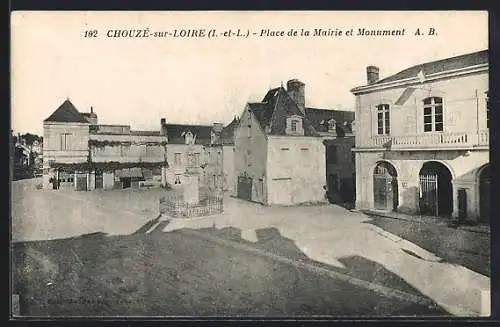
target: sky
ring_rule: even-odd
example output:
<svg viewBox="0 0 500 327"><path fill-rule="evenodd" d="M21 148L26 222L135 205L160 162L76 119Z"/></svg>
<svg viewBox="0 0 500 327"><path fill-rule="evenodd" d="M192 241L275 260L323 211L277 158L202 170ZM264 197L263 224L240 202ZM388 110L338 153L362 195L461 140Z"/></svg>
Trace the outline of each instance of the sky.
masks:
<svg viewBox="0 0 500 327"><path fill-rule="evenodd" d="M355 98L349 89L366 84L366 65L379 66L381 79L413 65L481 50L488 49L488 17L486 11L370 12L323 11L319 12L62 12L47 12L13 12L11 20L11 128L17 133L43 134L43 122L67 97L80 112L88 112L92 106L102 124L126 124L137 130L159 130L161 117L165 117L169 123L196 124L228 123L242 112L247 102L260 101L268 90L286 83L288 79L297 78L305 83L306 105L310 107L349 110L354 110ZM106 36L108 30L146 29L152 33L188 29L216 30L217 38L162 37L116 38ZM406 30L404 36L358 36L358 28ZM343 35L313 36L313 30L318 28L342 31ZM234 32L238 29L249 37L224 37L222 33L230 28ZM260 36L261 30L284 31L284 36ZM84 38L84 30L98 30L98 37ZM285 36L289 29L298 31L298 36ZM311 31L310 36L300 36L301 29ZM434 28L437 34L427 35L429 28ZM418 27L425 35L414 35ZM354 31L353 36L344 35L350 29Z"/></svg>

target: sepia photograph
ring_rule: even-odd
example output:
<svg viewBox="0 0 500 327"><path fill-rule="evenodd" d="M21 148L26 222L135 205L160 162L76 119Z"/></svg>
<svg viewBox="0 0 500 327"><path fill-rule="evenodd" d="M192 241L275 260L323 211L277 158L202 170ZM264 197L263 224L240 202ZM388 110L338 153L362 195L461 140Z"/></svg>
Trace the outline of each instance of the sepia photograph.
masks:
<svg viewBox="0 0 500 327"><path fill-rule="evenodd" d="M487 317L491 316L490 173L489 144L490 135L488 11L15 11L11 13L10 248L10 318L126 317L277 318Z"/></svg>

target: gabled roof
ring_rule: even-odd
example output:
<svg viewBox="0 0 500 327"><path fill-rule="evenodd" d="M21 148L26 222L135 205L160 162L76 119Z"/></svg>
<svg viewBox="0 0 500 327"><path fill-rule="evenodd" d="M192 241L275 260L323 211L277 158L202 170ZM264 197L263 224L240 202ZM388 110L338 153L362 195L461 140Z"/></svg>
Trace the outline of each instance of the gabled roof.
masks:
<svg viewBox="0 0 500 327"><path fill-rule="evenodd" d="M304 117L303 122L304 135L309 136L316 136L317 134L309 121L304 116L295 102L288 94L282 86L268 91L266 95L260 103L249 103L249 109L258 121L263 131L269 130L268 134L273 135L286 135L286 118L292 115L296 115Z"/></svg>
<svg viewBox="0 0 500 327"><path fill-rule="evenodd" d="M421 70L426 75L442 72L464 68L484 64L488 64L488 49L476 52L457 56L416 65L408 68L395 74L380 80L372 85L374 85L416 77Z"/></svg>
<svg viewBox="0 0 500 327"><path fill-rule="evenodd" d="M239 124L239 119L235 117L228 125L223 128L220 134L219 139L220 143L225 144L233 144L234 142L234 132L236 128Z"/></svg>
<svg viewBox="0 0 500 327"><path fill-rule="evenodd" d="M69 99L66 99L48 118L43 121L46 122L55 122L78 123L88 123L88 120L84 118L84 117L75 107L70 101Z"/></svg>
<svg viewBox="0 0 500 327"><path fill-rule="evenodd" d="M328 132L328 122L330 119L334 119L338 128L342 128L346 132L352 132L352 128L351 124L355 117L355 111L336 110L324 109L310 108L306 108L305 111L307 117L312 124L315 129L319 132ZM343 124L347 122L347 127Z"/></svg>
<svg viewBox="0 0 500 327"><path fill-rule="evenodd" d="M211 144L211 137L212 125L197 125L175 124L166 124L167 135L169 144L185 144L185 139L183 133L190 131L196 137L195 144Z"/></svg>

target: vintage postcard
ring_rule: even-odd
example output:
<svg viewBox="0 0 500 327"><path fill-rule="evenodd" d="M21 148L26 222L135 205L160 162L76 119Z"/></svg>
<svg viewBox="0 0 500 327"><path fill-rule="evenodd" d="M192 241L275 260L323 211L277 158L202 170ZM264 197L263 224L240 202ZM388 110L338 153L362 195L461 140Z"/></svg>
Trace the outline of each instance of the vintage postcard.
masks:
<svg viewBox="0 0 500 327"><path fill-rule="evenodd" d="M11 217L11 308L13 317L355 317L490 316L490 217L488 12L484 11L351 11L297 11L57 12L17 11L11 15L12 122L11 137L12 212Z"/></svg>

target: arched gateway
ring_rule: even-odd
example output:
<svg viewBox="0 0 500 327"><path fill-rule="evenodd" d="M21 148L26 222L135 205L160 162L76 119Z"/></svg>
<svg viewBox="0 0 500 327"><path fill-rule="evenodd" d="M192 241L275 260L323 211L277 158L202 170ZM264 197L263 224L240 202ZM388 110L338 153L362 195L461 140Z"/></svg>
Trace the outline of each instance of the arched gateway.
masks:
<svg viewBox="0 0 500 327"><path fill-rule="evenodd" d="M420 183L419 206L421 214L437 216L450 216L453 211L453 200L452 175L450 171L446 166L439 162L431 161L423 164L419 174Z"/></svg>
<svg viewBox="0 0 500 327"><path fill-rule="evenodd" d="M374 200L374 205L375 209L380 210L396 210L398 207L398 191L397 174L396 170L393 165L387 162L379 162L374 169L373 178Z"/></svg>

